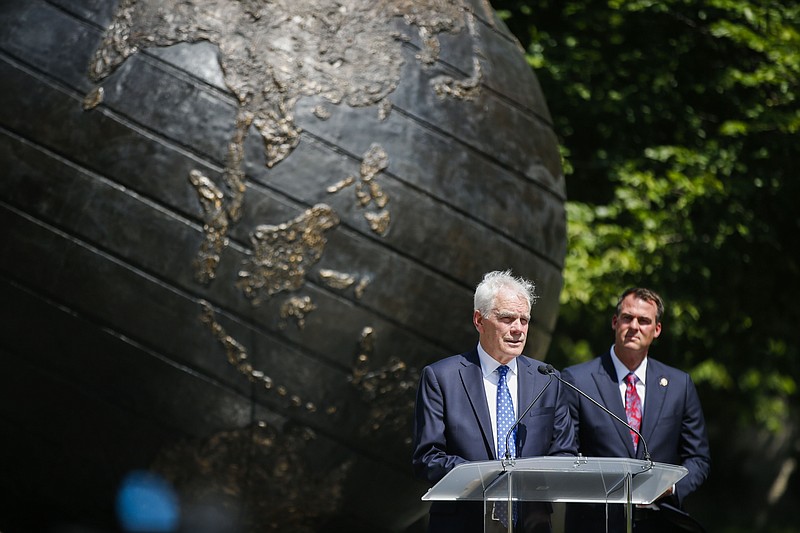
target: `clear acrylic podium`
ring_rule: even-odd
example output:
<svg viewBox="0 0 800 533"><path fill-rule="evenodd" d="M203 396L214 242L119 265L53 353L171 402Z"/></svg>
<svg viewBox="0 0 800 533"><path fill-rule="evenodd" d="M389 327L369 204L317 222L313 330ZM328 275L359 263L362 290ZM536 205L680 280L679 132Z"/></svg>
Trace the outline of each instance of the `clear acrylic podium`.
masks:
<svg viewBox="0 0 800 533"><path fill-rule="evenodd" d="M466 463L457 466L423 496L422 501L484 501L484 531L493 521L492 515L496 505L506 505L506 516L512 516L515 503L527 501L622 504L626 506L627 531L632 532L632 506L636 504L650 504L689 472L684 467L635 459L579 456L575 457L536 457L505 461L498 460ZM512 520L505 527L509 533L515 532Z"/></svg>

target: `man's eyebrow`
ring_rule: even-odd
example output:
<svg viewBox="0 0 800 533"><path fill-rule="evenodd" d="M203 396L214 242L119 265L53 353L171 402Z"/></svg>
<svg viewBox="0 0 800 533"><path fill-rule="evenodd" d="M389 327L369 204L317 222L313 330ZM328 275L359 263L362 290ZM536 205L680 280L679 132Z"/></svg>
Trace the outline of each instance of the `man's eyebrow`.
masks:
<svg viewBox="0 0 800 533"><path fill-rule="evenodd" d="M636 318L641 321L642 320L647 320L654 321L654 318L651 317L647 315L635 315L631 313L621 313L618 318Z"/></svg>
<svg viewBox="0 0 800 533"><path fill-rule="evenodd" d="M530 320L530 314L520 314L512 312L506 312L498 310L495 310L495 314L500 318L517 317L523 318L527 320Z"/></svg>

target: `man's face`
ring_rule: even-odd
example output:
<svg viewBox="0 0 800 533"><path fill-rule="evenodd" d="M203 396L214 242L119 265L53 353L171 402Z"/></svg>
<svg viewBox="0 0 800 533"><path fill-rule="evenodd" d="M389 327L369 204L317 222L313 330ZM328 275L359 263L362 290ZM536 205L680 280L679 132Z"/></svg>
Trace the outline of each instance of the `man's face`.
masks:
<svg viewBox="0 0 800 533"><path fill-rule="evenodd" d="M530 309L525 298L509 292L500 292L495 299L493 308L487 317L483 317L478 311L474 311L474 324L480 335L480 344L487 353L497 360L504 364L522 353L527 339L527 334L530 318Z"/></svg>
<svg viewBox="0 0 800 533"><path fill-rule="evenodd" d="M623 352L639 354L643 358L653 341L660 335L661 323L656 321L656 315L657 309L655 303L637 298L634 294L629 294L622 302L619 314L612 317L612 328L615 332L615 350L619 355Z"/></svg>

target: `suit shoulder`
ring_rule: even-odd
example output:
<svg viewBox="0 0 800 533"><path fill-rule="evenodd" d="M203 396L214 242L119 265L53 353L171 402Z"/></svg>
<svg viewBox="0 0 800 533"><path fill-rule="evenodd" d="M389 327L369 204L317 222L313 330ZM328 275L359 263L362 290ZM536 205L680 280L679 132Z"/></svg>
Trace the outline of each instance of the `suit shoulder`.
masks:
<svg viewBox="0 0 800 533"><path fill-rule="evenodd" d="M594 372L599 368L600 364L600 357L596 357L591 360L573 365L567 367L562 370L562 374L575 375L582 375L588 373Z"/></svg>
<svg viewBox="0 0 800 533"><path fill-rule="evenodd" d="M669 384L673 387L677 387L677 390L682 390L693 396L697 396L697 390L693 380L690 374L682 370L651 359L648 365L648 375L655 381L662 385Z"/></svg>
<svg viewBox="0 0 800 533"><path fill-rule="evenodd" d="M676 379L686 379L691 381L690 375L685 371L678 368L666 364L656 359L650 358L648 360L648 368L652 370L655 373Z"/></svg>
<svg viewBox="0 0 800 533"><path fill-rule="evenodd" d="M469 356L471 352L464 352L466 353L448 356L427 365L428 368L436 373L443 371L447 371L456 368L462 367L471 364Z"/></svg>

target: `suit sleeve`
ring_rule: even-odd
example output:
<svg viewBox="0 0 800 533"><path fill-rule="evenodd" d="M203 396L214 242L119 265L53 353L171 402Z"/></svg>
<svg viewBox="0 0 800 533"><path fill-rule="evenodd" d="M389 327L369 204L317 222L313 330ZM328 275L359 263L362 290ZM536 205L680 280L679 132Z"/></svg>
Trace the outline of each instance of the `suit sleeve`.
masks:
<svg viewBox="0 0 800 533"><path fill-rule="evenodd" d="M578 396L570 387L563 387L562 394L563 398L563 402L567 407L568 413L571 419L573 427L575 445L578 450L580 449L580 419L578 411ZM570 372L569 369L564 369L561 373L561 378L575 386L575 379Z"/></svg>
<svg viewBox="0 0 800 533"><path fill-rule="evenodd" d="M695 491L705 480L708 476L710 468L710 450L702 408L696 389L691 379L687 376L685 407L681 425L681 434L679 454L683 466L690 472L676 484L675 495L680 506L686 496Z"/></svg>
<svg viewBox="0 0 800 533"><path fill-rule="evenodd" d="M577 455L577 433L568 402L568 389L559 382L554 421L554 429L553 440L548 455Z"/></svg>
<svg viewBox="0 0 800 533"><path fill-rule="evenodd" d="M444 415L445 408L443 394L435 373L429 366L423 369L416 398L414 420L414 446L412 460L412 464L415 475L432 483L438 482L453 468L459 464L467 462L464 458L454 455L448 455Z"/></svg>

